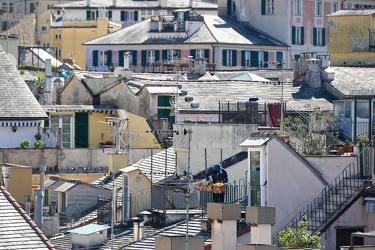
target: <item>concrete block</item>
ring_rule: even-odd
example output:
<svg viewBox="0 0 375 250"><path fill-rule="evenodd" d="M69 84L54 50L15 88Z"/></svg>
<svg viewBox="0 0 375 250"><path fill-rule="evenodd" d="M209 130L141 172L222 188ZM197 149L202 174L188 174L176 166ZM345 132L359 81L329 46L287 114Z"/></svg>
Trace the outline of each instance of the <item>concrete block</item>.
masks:
<svg viewBox="0 0 375 250"><path fill-rule="evenodd" d="M252 224L258 225L259 224L271 224L271 225L275 224L275 207L255 207L251 206L246 208L246 222Z"/></svg>
<svg viewBox="0 0 375 250"><path fill-rule="evenodd" d="M186 237L184 236L178 236L174 237L170 236L172 237L155 237L155 250L177 250L186 249ZM188 240L188 249L191 250L204 250L204 238L202 237L189 237Z"/></svg>
<svg viewBox="0 0 375 250"><path fill-rule="evenodd" d="M220 221L227 220L239 220L241 217L241 209L240 204L233 204L213 203L207 203L207 217L212 220L222 220Z"/></svg>
<svg viewBox="0 0 375 250"><path fill-rule="evenodd" d="M244 244L242 245L237 245L237 246L236 250L276 250L277 248L276 246L272 245L256 244Z"/></svg>

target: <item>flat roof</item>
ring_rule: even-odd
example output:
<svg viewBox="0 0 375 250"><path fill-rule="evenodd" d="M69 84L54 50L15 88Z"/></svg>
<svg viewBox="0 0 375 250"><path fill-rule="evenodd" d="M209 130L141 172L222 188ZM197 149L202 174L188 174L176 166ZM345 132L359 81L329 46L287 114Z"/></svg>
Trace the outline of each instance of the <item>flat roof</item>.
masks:
<svg viewBox="0 0 375 250"><path fill-rule="evenodd" d="M91 224L87 225L77 228L68 231L66 232L78 234L87 235L104 230L111 228L109 227L111 226L103 225L94 224Z"/></svg>

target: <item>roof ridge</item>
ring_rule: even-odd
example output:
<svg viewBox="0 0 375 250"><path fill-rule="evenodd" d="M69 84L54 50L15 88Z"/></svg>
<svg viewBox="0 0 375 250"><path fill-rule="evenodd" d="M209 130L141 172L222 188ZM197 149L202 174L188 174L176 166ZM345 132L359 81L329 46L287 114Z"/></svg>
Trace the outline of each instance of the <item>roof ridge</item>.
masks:
<svg viewBox="0 0 375 250"><path fill-rule="evenodd" d="M18 212L23 218L37 234L43 242L48 248L49 249L53 250L57 250L58 248L49 241L49 240L41 230L16 200L9 192L4 186L0 185L0 190L4 195L7 199Z"/></svg>

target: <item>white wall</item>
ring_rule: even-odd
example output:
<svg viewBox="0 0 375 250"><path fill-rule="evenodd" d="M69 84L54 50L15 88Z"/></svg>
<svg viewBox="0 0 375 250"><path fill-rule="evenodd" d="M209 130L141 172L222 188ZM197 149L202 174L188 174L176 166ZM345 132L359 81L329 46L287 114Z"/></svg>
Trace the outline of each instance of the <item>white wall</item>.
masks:
<svg viewBox="0 0 375 250"><path fill-rule="evenodd" d="M37 126L33 127L18 127L17 125L17 131L15 132L12 131L12 127L0 127L0 148L13 148L20 147L20 142L27 139L30 140L30 147L34 147L34 145L33 145L36 140L34 136L38 133L38 128Z"/></svg>

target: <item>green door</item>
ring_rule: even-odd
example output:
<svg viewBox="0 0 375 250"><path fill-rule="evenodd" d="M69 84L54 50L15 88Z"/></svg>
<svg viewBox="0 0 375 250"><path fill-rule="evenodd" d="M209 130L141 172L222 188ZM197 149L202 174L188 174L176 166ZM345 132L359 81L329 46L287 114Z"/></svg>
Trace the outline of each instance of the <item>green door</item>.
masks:
<svg viewBox="0 0 375 250"><path fill-rule="evenodd" d="M75 116L75 148L88 148L88 113L76 113Z"/></svg>

